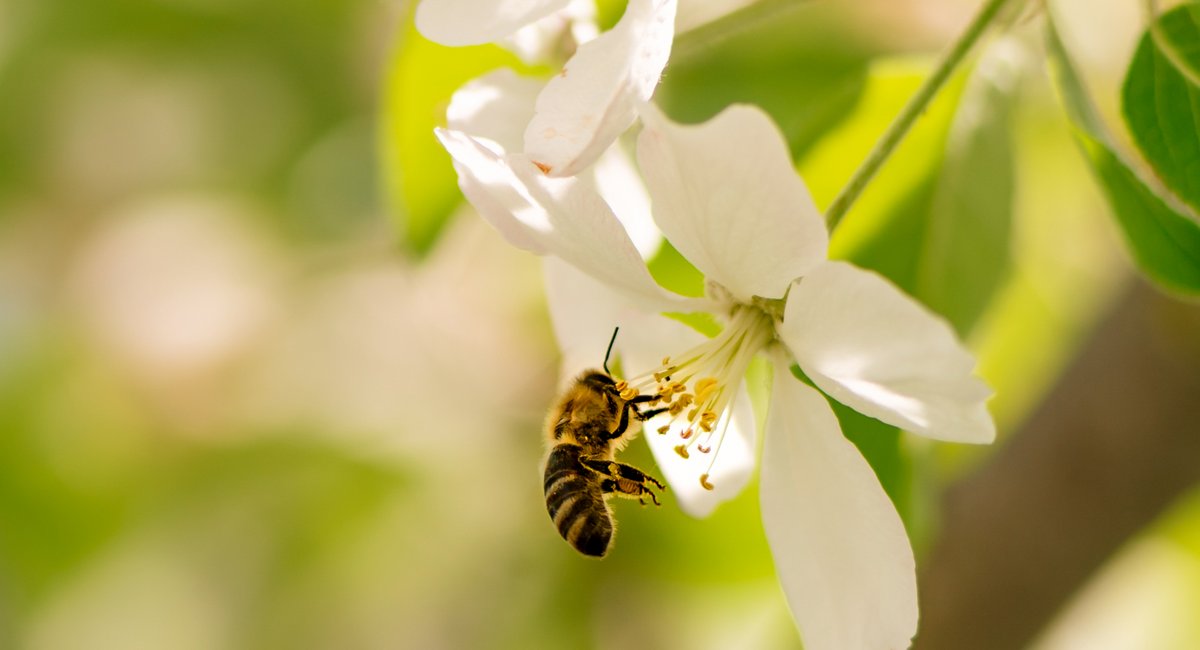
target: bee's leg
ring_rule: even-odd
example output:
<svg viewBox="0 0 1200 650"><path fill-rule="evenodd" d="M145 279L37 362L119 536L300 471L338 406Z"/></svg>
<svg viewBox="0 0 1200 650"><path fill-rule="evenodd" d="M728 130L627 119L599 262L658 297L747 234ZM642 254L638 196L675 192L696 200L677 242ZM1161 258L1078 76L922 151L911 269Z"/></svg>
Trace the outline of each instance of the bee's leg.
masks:
<svg viewBox="0 0 1200 650"><path fill-rule="evenodd" d="M630 498L638 498L641 502L647 496L657 505L661 505L650 488L651 484L661 490L666 490L665 486L653 477L632 466L610 460L585 458L581 461L585 467L605 477L601 482L601 488L603 492Z"/></svg>
<svg viewBox="0 0 1200 650"><path fill-rule="evenodd" d="M634 409L636 416L639 420L645 421L669 410L667 407L659 407L661 408L649 409L642 411L638 411Z"/></svg>
<svg viewBox="0 0 1200 650"><path fill-rule="evenodd" d="M658 414L666 411L668 409L655 409L645 412L638 411L634 405L642 403L654 401L658 397L650 395L638 395L629 400L625 401L622 406L622 410L620 419L615 429L608 435L607 439L612 440L621 437L627 431L629 423L629 415L631 410L639 420L643 421Z"/></svg>

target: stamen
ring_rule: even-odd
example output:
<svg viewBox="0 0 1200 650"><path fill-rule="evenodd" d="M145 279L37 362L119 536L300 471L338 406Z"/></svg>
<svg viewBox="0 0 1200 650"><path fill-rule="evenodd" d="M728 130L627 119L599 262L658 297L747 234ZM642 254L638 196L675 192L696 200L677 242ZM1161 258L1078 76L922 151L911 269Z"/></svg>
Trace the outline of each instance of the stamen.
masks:
<svg viewBox="0 0 1200 650"><path fill-rule="evenodd" d="M691 438L695 431L690 427L680 433L680 438L686 440Z"/></svg>
<svg viewBox="0 0 1200 650"><path fill-rule="evenodd" d="M697 444L697 450L702 453L707 454L711 452L711 447L706 446L702 444Z"/></svg>
<svg viewBox="0 0 1200 650"><path fill-rule="evenodd" d="M707 377L695 383L695 398L697 402L701 403L705 402L710 395L718 388L719 384L718 379L711 377Z"/></svg>
<svg viewBox="0 0 1200 650"><path fill-rule="evenodd" d="M703 488L710 491L714 489L714 485L708 481L709 474L705 473L700 476L700 483Z"/></svg>
<svg viewBox="0 0 1200 650"><path fill-rule="evenodd" d="M682 458L687 459L689 458L689 453L686 445L677 445L674 449Z"/></svg>
<svg viewBox="0 0 1200 650"><path fill-rule="evenodd" d="M664 435L669 431L670 427L670 424L659 427L657 430L658 433Z"/></svg>
<svg viewBox="0 0 1200 650"><path fill-rule="evenodd" d="M622 399L628 401L639 395L639 391L631 387L627 387L619 393Z"/></svg>

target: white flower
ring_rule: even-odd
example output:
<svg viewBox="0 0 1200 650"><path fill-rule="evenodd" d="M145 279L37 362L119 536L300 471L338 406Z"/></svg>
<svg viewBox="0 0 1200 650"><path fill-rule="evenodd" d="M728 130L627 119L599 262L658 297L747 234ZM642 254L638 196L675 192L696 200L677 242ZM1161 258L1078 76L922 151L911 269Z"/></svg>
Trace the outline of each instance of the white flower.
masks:
<svg viewBox="0 0 1200 650"><path fill-rule="evenodd" d="M991 391L971 373L975 362L945 323L876 274L826 258L827 234L822 218L792 166L784 140L769 118L755 108L735 105L702 126L672 124L651 107L644 108L638 158L653 205L653 217L664 237L706 277L707 299L685 298L663 290L652 278L626 231L588 179L548 179L526 154L501 154L462 132L442 130L437 134L453 157L465 196L511 243L548 257L547 285L554 324L569 363L597 364L614 323L622 326L617 348L630 385L672 409L646 425L648 443L684 510L701 516L740 491L752 472L756 444L754 420L742 386L744 373L755 354L769 352L775 368L763 450L761 493L764 526L781 581L807 649L816 650L906 648L918 623L914 561L902 522L868 464L843 434L824 395L791 375L794 361L821 391L866 414L918 434L942 440L982 443L994 439L994 425L984 405ZM723 330L710 340L660 313L707 310L726 322Z"/></svg>
<svg viewBox="0 0 1200 650"><path fill-rule="evenodd" d="M523 148L545 173L554 176L573 176L591 165L637 118L637 106L651 99L668 59L673 39L677 0L631 0L619 22L609 31L580 45L559 74L551 78L537 98L535 110L524 133ZM427 37L448 44L460 45L486 42L506 36L519 27L567 6L566 0L426 0L419 6L416 18L418 27Z"/></svg>
<svg viewBox="0 0 1200 650"><path fill-rule="evenodd" d="M444 45L453 46L478 45L498 41L512 35L520 29L568 8L572 0L423 0L417 8L415 18L416 27L426 38Z"/></svg>

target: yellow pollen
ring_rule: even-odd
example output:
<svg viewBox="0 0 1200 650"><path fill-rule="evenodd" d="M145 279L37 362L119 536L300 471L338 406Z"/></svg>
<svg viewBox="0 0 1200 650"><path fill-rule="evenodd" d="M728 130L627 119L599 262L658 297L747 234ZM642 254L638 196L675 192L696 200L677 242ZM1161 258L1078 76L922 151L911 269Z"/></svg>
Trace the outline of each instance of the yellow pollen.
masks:
<svg viewBox="0 0 1200 650"><path fill-rule="evenodd" d="M686 391L686 386L680 382L672 382L672 389L674 393L682 393Z"/></svg>
<svg viewBox="0 0 1200 650"><path fill-rule="evenodd" d="M687 418L690 421L695 421L700 411L699 406L689 411Z"/></svg>
<svg viewBox="0 0 1200 650"><path fill-rule="evenodd" d="M616 382L615 387L618 392L624 392L628 385L627 381L621 380Z"/></svg>
<svg viewBox="0 0 1200 650"><path fill-rule="evenodd" d="M713 429L713 424L710 422L704 422L702 421L699 426L702 430L706 432L711 433Z"/></svg>
<svg viewBox="0 0 1200 650"><path fill-rule="evenodd" d="M656 372L652 374L656 382L661 382L665 377L669 376L669 372L665 371L660 372Z"/></svg>
<svg viewBox="0 0 1200 650"><path fill-rule="evenodd" d="M631 387L627 387L619 393L621 398L627 401L632 399L638 396L639 391Z"/></svg>
<svg viewBox="0 0 1200 650"><path fill-rule="evenodd" d="M673 416L677 416L686 406L678 402L677 402L670 405L668 409L668 413Z"/></svg>
<svg viewBox="0 0 1200 650"><path fill-rule="evenodd" d="M701 415L701 419L702 421L711 423L716 421L718 417L716 413L710 410L705 410Z"/></svg>
<svg viewBox="0 0 1200 650"><path fill-rule="evenodd" d="M710 387L714 387L718 384L718 380L714 377L708 377L700 379L696 382L695 386L697 391L702 391Z"/></svg>
<svg viewBox="0 0 1200 650"><path fill-rule="evenodd" d="M696 400L701 403L707 400L719 387L717 380L710 377L698 381L695 385Z"/></svg>
<svg viewBox="0 0 1200 650"><path fill-rule="evenodd" d="M677 445L674 449L682 458L687 459L689 458L689 454L685 445Z"/></svg>
<svg viewBox="0 0 1200 650"><path fill-rule="evenodd" d="M685 393L679 396L678 401L683 407L690 405L693 401L694 397L689 393Z"/></svg>
<svg viewBox="0 0 1200 650"><path fill-rule="evenodd" d="M657 432L664 435L669 431L670 427L670 425L665 425L658 428Z"/></svg>
<svg viewBox="0 0 1200 650"><path fill-rule="evenodd" d="M714 489L714 485L709 482L708 479L709 475L706 473L700 476L700 483L703 488L710 491Z"/></svg>

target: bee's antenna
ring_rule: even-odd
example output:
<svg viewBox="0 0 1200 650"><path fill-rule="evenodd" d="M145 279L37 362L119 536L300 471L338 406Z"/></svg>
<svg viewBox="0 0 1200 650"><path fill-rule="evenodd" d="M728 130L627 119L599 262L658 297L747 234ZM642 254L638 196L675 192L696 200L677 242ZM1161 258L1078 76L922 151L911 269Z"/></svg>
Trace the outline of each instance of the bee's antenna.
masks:
<svg viewBox="0 0 1200 650"><path fill-rule="evenodd" d="M604 361L603 366L604 369L607 374L611 375L611 373L607 367L607 363L608 361L619 330L619 326L614 328L614 331L612 337L609 342Z"/></svg>

